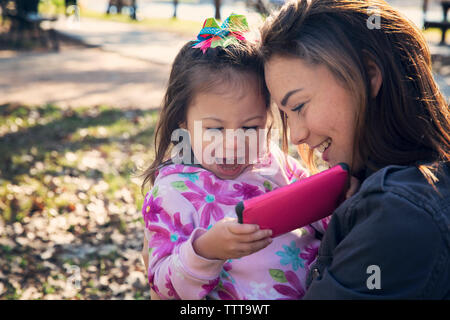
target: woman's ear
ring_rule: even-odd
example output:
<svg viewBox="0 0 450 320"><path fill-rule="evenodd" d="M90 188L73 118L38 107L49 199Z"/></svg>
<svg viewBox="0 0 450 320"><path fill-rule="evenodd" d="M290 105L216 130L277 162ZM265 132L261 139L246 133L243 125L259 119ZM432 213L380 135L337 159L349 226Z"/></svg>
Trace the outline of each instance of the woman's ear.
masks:
<svg viewBox="0 0 450 320"><path fill-rule="evenodd" d="M187 127L186 122L180 122L178 125L179 128L187 130Z"/></svg>
<svg viewBox="0 0 450 320"><path fill-rule="evenodd" d="M382 74L380 69L376 63L372 60L367 58L366 62L368 75L370 80L371 88L371 98L375 98L378 94L382 84L383 79L382 78Z"/></svg>

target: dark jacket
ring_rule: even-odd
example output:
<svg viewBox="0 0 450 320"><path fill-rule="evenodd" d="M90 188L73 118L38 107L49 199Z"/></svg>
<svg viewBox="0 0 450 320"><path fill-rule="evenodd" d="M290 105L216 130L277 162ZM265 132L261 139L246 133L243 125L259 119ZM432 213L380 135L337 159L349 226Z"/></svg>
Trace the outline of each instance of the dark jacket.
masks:
<svg viewBox="0 0 450 320"><path fill-rule="evenodd" d="M308 276L305 299L450 299L450 163L441 163L439 177L440 181L435 185L440 194L435 191L416 167L396 166L388 166L374 173L364 180L358 193L348 199L334 212L319 249L319 255Z"/></svg>

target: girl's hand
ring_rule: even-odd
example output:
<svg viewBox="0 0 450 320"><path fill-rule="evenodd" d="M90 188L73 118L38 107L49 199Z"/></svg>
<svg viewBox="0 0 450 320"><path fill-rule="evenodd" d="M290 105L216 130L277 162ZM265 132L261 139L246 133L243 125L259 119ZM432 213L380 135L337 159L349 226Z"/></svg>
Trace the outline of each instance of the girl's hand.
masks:
<svg viewBox="0 0 450 320"><path fill-rule="evenodd" d="M353 176L351 176L350 181L350 186L347 192L346 193L346 199L350 198L352 196L358 191L361 184L359 180Z"/></svg>
<svg viewBox="0 0 450 320"><path fill-rule="evenodd" d="M249 255L262 249L269 245L272 241L271 237L272 230L260 230L258 225L248 224L239 224L236 219L230 218L226 218L216 223L213 227L194 241L193 246L196 253L205 258L210 259L219 259L221 260L234 259Z"/></svg>

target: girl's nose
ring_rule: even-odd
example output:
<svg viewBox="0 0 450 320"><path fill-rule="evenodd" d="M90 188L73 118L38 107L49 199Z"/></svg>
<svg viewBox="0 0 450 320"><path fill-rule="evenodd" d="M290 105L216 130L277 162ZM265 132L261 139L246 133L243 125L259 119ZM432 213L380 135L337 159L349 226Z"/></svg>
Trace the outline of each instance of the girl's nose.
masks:
<svg viewBox="0 0 450 320"><path fill-rule="evenodd" d="M224 156L227 158L237 159L243 157L245 154L245 137L243 137L237 134L238 133L233 133L233 135L230 134L230 135L226 137L226 144L224 150Z"/></svg>

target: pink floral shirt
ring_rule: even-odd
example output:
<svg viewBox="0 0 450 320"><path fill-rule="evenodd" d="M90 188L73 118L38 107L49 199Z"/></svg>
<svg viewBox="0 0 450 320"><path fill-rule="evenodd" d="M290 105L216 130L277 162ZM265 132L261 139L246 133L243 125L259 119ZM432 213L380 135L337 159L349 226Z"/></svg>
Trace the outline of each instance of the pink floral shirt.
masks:
<svg viewBox="0 0 450 320"><path fill-rule="evenodd" d="M269 160L264 164L255 165L244 172L234 180L221 180L212 173L200 167L181 165L167 165L160 170L153 187L146 195L142 209L145 225L146 236L149 241L149 267L148 272L150 287L163 299L203 299L207 297L211 299L301 299L305 292L305 282L307 273L316 257L320 241L315 238L315 229L324 232L328 222L327 218L305 227L274 238L272 243L264 249L245 257L229 260L210 260L198 255L193 248L193 241L208 230L214 223L226 217L236 218L235 206L239 201L251 198L308 176L306 172L292 157L285 157L278 147L272 145Z"/></svg>

